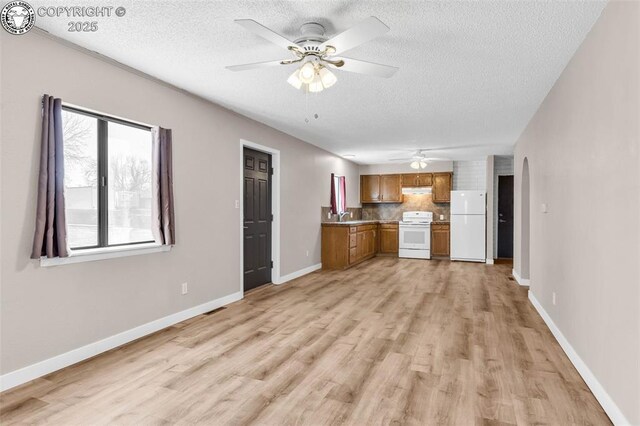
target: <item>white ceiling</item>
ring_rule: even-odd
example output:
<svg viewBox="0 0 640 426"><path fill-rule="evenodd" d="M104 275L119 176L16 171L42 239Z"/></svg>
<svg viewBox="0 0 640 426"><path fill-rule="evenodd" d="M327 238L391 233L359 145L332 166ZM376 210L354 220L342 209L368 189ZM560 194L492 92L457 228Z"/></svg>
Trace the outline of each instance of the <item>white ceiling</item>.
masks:
<svg viewBox="0 0 640 426"><path fill-rule="evenodd" d="M356 154L355 161L361 163L382 163L391 158L408 156L418 148L448 147L443 151L433 152L431 156L465 160L486 155L511 153L516 140L604 8L606 1L349 1L151 1L118 0L127 10L125 17L99 18L99 30L94 33L68 33L68 19L37 17L37 25L55 35L97 52L337 154ZM296 39L300 25L311 20L324 24L329 36L345 30L372 14L392 28L387 34L350 51L345 56L397 66L401 69L390 80L337 71L338 84L318 95L306 95L288 85L285 80L293 70L291 66L233 73L224 67L230 65L287 58L289 53L234 24L233 19L252 18L290 39ZM30 1L34 7L57 5L52 1ZM73 5L97 5L95 1L78 0Z"/></svg>

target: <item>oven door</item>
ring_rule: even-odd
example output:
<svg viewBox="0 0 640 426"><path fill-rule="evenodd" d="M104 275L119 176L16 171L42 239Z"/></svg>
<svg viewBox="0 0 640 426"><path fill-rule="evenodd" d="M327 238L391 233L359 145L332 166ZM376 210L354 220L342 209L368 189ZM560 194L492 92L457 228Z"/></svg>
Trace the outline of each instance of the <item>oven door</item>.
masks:
<svg viewBox="0 0 640 426"><path fill-rule="evenodd" d="M403 249L426 250L430 250L430 225L399 225L399 248Z"/></svg>

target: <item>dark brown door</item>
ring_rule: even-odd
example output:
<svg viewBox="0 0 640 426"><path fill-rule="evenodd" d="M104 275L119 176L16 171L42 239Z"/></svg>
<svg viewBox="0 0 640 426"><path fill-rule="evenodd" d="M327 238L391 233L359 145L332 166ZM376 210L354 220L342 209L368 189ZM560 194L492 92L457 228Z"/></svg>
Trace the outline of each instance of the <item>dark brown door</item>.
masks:
<svg viewBox="0 0 640 426"><path fill-rule="evenodd" d="M499 176L498 181L498 258L513 258L513 230L514 226L513 221L513 196L514 187L513 176Z"/></svg>
<svg viewBox="0 0 640 426"><path fill-rule="evenodd" d="M271 195L271 155L246 148L244 148L244 188L243 192L244 210L244 290L246 291L267 283L271 283L271 272L272 268L271 259L272 218Z"/></svg>

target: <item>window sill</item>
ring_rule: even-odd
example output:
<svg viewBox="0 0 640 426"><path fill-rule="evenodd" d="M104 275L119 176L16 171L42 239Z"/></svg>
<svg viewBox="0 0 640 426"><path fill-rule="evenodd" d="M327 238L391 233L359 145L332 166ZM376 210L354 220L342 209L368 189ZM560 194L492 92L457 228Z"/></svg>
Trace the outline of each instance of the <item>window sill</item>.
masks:
<svg viewBox="0 0 640 426"><path fill-rule="evenodd" d="M63 258L53 258L41 257L40 262L40 267L48 267L69 264L94 261L115 258L133 256L161 252L167 252L171 250L171 246L161 245L153 243L128 246L123 246L88 249L71 251L69 257Z"/></svg>

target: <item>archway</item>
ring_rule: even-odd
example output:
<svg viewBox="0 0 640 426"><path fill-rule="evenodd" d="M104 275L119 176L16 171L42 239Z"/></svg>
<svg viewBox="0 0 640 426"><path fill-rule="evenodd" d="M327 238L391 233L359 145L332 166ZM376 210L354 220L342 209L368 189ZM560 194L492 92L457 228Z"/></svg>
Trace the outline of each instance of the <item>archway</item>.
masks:
<svg viewBox="0 0 640 426"><path fill-rule="evenodd" d="M524 280L529 280L530 276L530 184L528 159L526 157L523 163L521 185L521 266L520 277Z"/></svg>

